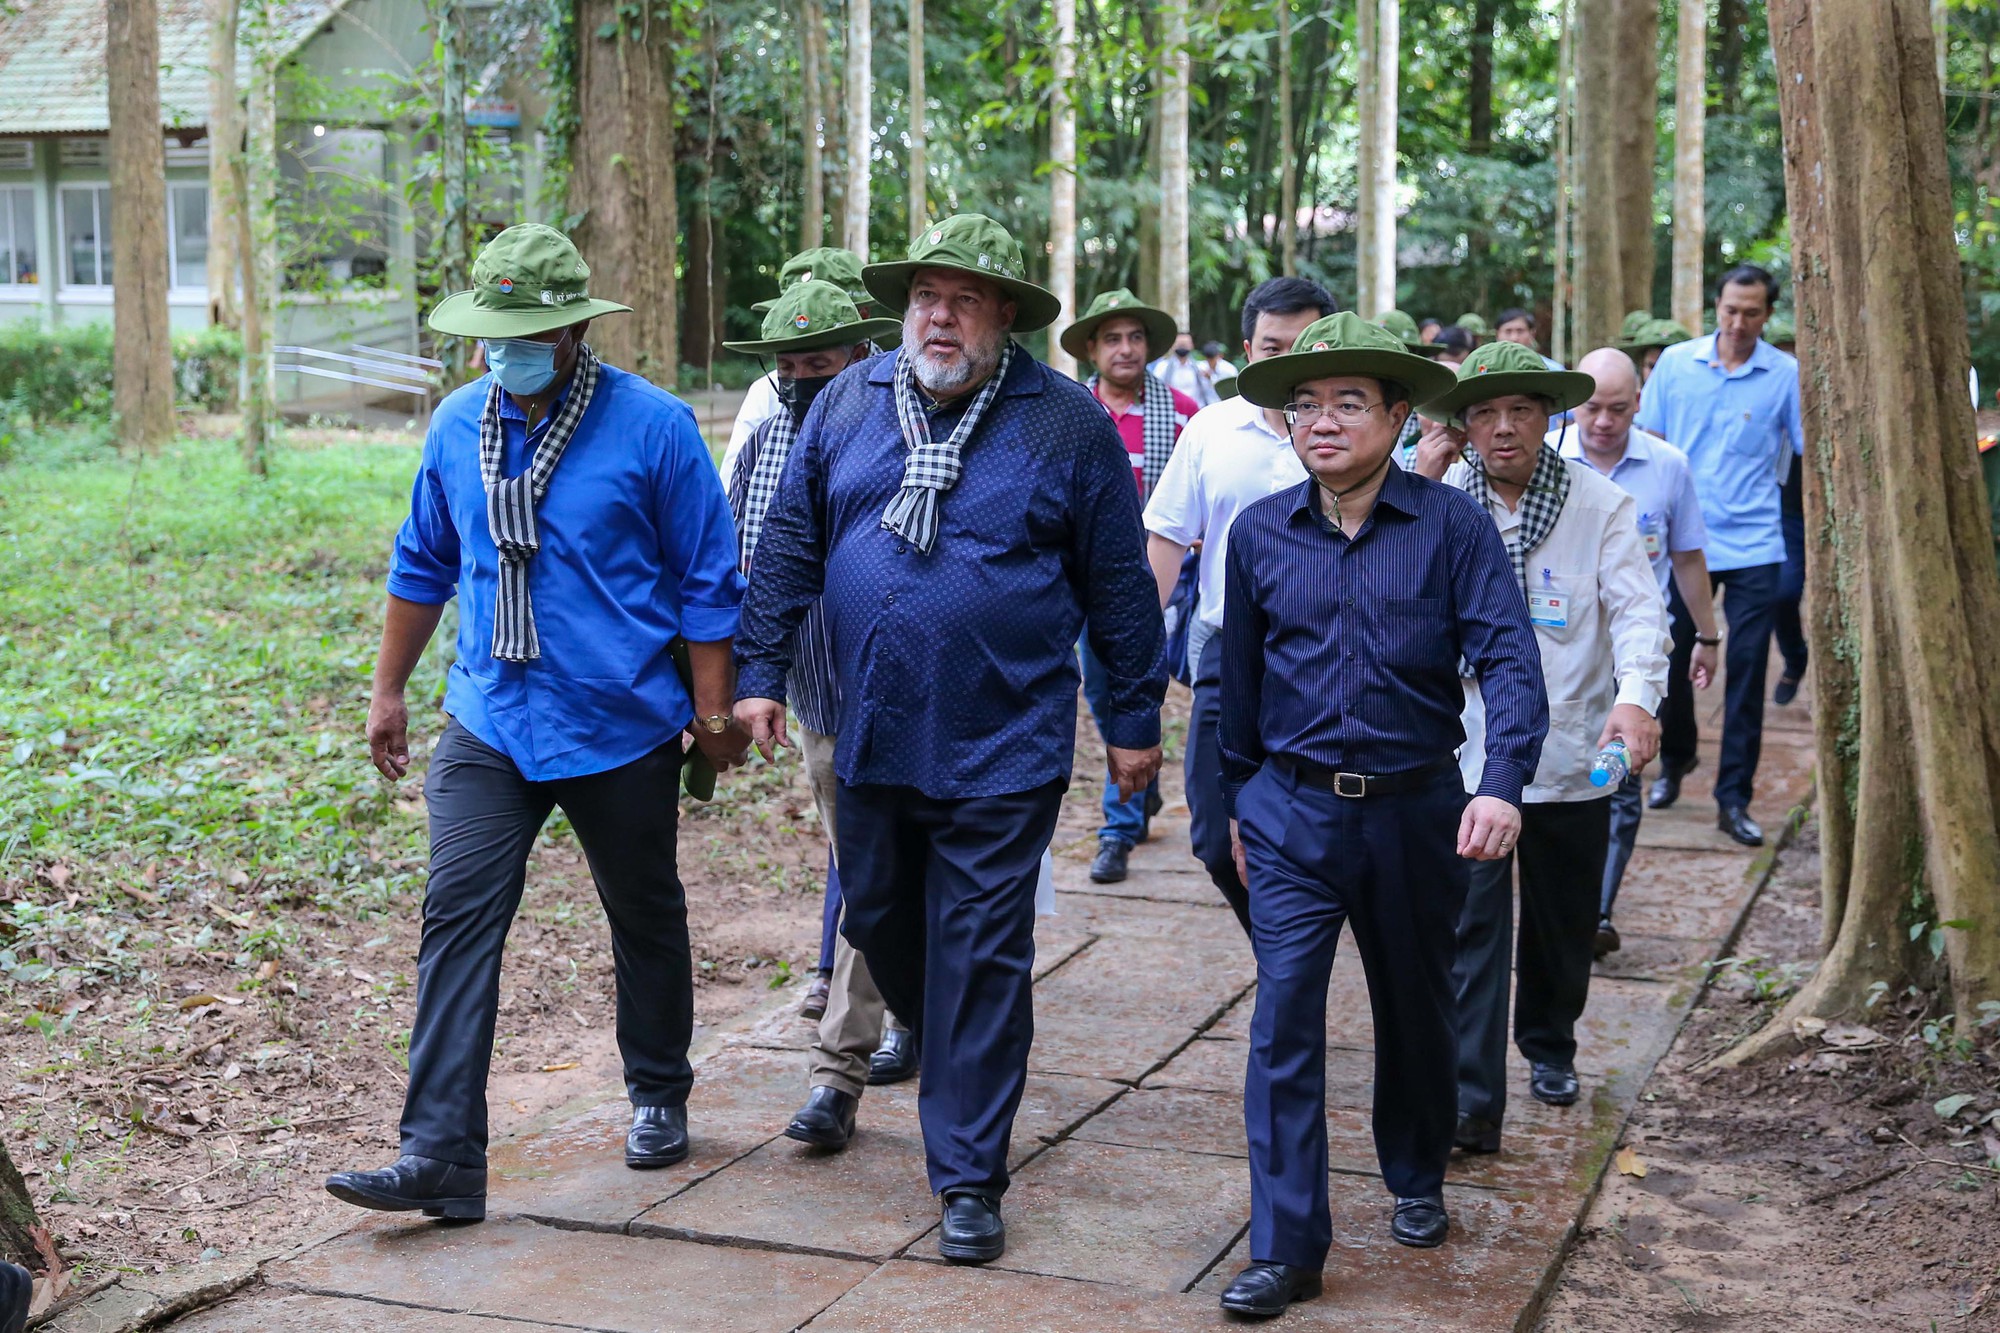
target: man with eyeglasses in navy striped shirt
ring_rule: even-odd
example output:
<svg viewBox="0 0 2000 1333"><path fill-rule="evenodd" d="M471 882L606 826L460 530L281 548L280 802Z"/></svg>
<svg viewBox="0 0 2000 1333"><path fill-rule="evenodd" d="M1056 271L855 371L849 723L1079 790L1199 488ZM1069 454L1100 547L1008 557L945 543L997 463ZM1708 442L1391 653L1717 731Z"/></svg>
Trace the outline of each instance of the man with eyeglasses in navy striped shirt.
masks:
<svg viewBox="0 0 2000 1333"><path fill-rule="evenodd" d="M1537 647L1516 576L1494 526L1467 496L1397 467L1391 452L1413 400L1450 387L1453 374L1350 312L1309 325L1290 354L1248 365L1238 378L1244 399L1283 411L1307 481L1245 507L1230 531L1222 645L1221 786L1233 805L1238 863L1247 884L1258 984L1244 1102L1252 1175L1251 1264L1222 1294L1225 1311L1266 1318L1319 1293L1331 1240L1325 1107L1326 997L1340 929L1350 921L1367 976L1376 1032L1374 1130L1384 1184L1395 1198L1390 1233L1405 1246L1437 1246L1449 1229L1441 1191L1455 1124L1454 936L1474 861L1506 856L1518 834L1522 788L1537 766L1548 717ZM1489 703L1484 779L1468 799L1453 754L1463 741L1461 659L1483 683Z"/></svg>

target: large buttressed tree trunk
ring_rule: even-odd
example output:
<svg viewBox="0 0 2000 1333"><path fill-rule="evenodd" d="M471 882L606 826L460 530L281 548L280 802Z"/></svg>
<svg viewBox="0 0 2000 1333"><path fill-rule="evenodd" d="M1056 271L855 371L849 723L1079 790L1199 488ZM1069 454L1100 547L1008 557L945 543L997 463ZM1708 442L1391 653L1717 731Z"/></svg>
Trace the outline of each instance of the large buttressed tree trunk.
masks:
<svg viewBox="0 0 2000 1333"><path fill-rule="evenodd" d="M108 0L106 36L108 84L120 92L110 99L111 236L114 333L114 402L121 445L128 450L149 450L171 439L174 428L174 383L169 335L166 191L159 97L159 40L156 0Z"/></svg>
<svg viewBox="0 0 2000 1333"><path fill-rule="evenodd" d="M1189 127L1191 80L1187 0L1165 0L1163 7L1163 89L1160 104L1160 173L1162 196L1160 215L1159 304L1186 330L1190 322L1189 258L1190 254Z"/></svg>
<svg viewBox="0 0 2000 1333"><path fill-rule="evenodd" d="M1077 32L1075 0L1054 0L1055 32L1050 138L1051 178L1050 233L1050 288L1062 305L1056 329L1074 321L1076 309L1076 205L1077 189L1076 108L1074 98ZM1077 363L1051 336L1047 363L1062 373L1074 375Z"/></svg>
<svg viewBox="0 0 2000 1333"><path fill-rule="evenodd" d="M576 78L578 119L571 185L571 211L581 216L573 237L591 271L590 293L632 306L633 313L596 320L588 335L595 350L608 361L671 388L677 380L677 260L679 223L676 190L676 53L685 44L673 21L647 12L629 20L615 0L579 0L576 26L579 54Z"/></svg>
<svg viewBox="0 0 2000 1333"><path fill-rule="evenodd" d="M35 1242L35 1233L40 1225L23 1177L15 1166L4 1144L0 1141L0 1259L25 1267L41 1267L43 1262Z"/></svg>
<svg viewBox="0 0 2000 1333"><path fill-rule="evenodd" d="M232 160L242 149L243 119L236 72L240 0L208 0L209 48L208 100L209 179L210 183L207 282L211 323L228 328L240 328L241 312L237 295L237 215L243 204L236 188Z"/></svg>
<svg viewBox="0 0 2000 1333"><path fill-rule="evenodd" d="M1874 983L1946 980L1961 1032L1980 1018L1979 1004L2000 998L2000 695L1989 674L2000 653L2000 600L1966 383L1969 356L1929 12L1923 0L1827 5L1814 0L1771 0L1769 18L1779 77L1806 433L1806 520L1822 856L1823 959L1814 977L1767 1026L1733 1053L1738 1060L1790 1047L1795 1018L1859 1014ZM1912 947L1912 928L1928 920L1941 939L1944 978L1926 977L1930 950Z"/></svg>

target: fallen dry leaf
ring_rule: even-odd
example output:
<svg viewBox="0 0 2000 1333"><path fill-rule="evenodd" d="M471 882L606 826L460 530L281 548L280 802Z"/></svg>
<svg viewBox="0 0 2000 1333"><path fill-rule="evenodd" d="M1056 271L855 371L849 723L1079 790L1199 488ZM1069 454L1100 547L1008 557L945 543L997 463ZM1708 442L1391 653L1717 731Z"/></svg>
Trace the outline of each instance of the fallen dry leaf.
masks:
<svg viewBox="0 0 2000 1333"><path fill-rule="evenodd" d="M1793 1019L1793 1031L1796 1038L1802 1042L1808 1041L1821 1036L1827 1028L1826 1020L1811 1016L1801 1016Z"/></svg>
<svg viewBox="0 0 2000 1333"><path fill-rule="evenodd" d="M1630 1145L1619 1149L1613 1161L1620 1174L1643 1179L1647 1173L1647 1167Z"/></svg>
<svg viewBox="0 0 2000 1333"><path fill-rule="evenodd" d="M549 1073L571 1070L580 1067L580 1061L569 1061L560 1063L546 1064L540 1067L540 1072Z"/></svg>
<svg viewBox="0 0 2000 1333"><path fill-rule="evenodd" d="M1833 1023L1827 1025L1820 1035L1822 1041L1827 1045L1839 1048L1856 1048L1872 1045L1885 1041L1879 1032L1864 1025L1845 1023Z"/></svg>
<svg viewBox="0 0 2000 1333"><path fill-rule="evenodd" d="M42 872L43 876L52 887L60 891L65 888L73 873L70 867L62 863L55 863L45 868Z"/></svg>
<svg viewBox="0 0 2000 1333"><path fill-rule="evenodd" d="M244 1003L240 998L208 992L202 992L182 999L179 1003L179 1008L184 1011L217 1004L234 1007Z"/></svg>
<svg viewBox="0 0 2000 1333"><path fill-rule="evenodd" d="M260 964L255 975L257 981L262 982L270 981L275 975L278 969L278 962L274 960L267 960Z"/></svg>

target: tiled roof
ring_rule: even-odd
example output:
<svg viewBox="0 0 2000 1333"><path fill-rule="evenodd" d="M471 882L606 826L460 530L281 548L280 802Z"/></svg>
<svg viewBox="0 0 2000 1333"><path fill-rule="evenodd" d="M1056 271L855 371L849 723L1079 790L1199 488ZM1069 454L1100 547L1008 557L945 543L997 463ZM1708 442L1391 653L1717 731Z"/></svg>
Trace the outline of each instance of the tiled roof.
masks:
<svg viewBox="0 0 2000 1333"><path fill-rule="evenodd" d="M105 0L24 0L18 12L0 19L0 135L99 132L108 130ZM207 18L204 0L158 0L161 64L160 87L163 128L200 128L207 120ZM297 0L282 7L280 47L288 52L315 33L339 0ZM239 72L247 67L247 59L239 58Z"/></svg>

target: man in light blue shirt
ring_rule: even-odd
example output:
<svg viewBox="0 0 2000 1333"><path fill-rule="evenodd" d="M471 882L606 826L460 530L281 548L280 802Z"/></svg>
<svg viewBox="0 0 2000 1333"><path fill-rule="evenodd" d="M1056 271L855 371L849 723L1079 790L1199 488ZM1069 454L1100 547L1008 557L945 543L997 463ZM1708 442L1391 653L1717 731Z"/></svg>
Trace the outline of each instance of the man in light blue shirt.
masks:
<svg viewBox="0 0 2000 1333"><path fill-rule="evenodd" d="M1768 658L1785 554L1780 492L1802 438L1797 361L1760 338L1778 295L1778 283L1766 270L1743 264L1724 274L1716 290L1716 333L1667 348L1648 380L1636 424L1687 453L1707 527L1706 557L1712 583L1724 589L1729 628L1725 714L1715 791L1719 827L1744 846L1762 845L1763 834L1748 812L1760 750ZM1676 641L1667 702L1662 712L1662 772L1648 795L1653 809L1671 805L1678 797L1681 778L1696 762L1697 731L1688 674L1693 628L1683 599L1672 601Z"/></svg>
<svg viewBox="0 0 2000 1333"><path fill-rule="evenodd" d="M589 270L565 235L535 223L506 229L486 245L472 271L474 290L450 295L429 316L437 333L485 339L490 373L454 391L435 411L417 470L410 513L391 550L385 622L366 727L372 762L392 782L411 768L405 687L451 599L459 600L457 649L444 696L445 726L430 756L424 790L432 840L399 1160L385 1169L334 1173L327 1190L355 1206L465 1221L485 1216L488 1079L504 942L524 890L526 863L548 814L562 807L583 846L609 919L615 955L618 1039L633 1116L624 1154L630 1168L661 1168L686 1158L693 996L685 897L677 871L677 798L687 731L717 770L741 759L748 741L731 719L730 656L743 589L731 510L689 407L640 377L601 363L584 338L591 320L629 308L588 296Z"/></svg>

